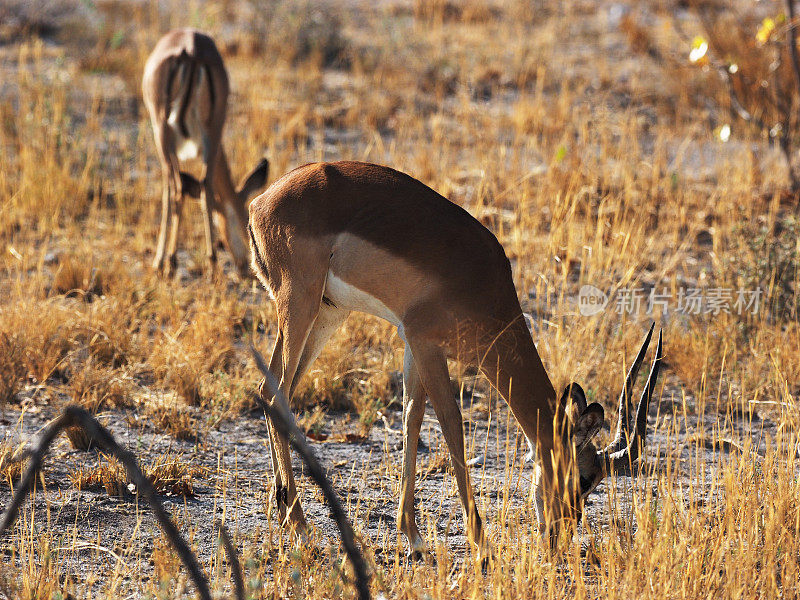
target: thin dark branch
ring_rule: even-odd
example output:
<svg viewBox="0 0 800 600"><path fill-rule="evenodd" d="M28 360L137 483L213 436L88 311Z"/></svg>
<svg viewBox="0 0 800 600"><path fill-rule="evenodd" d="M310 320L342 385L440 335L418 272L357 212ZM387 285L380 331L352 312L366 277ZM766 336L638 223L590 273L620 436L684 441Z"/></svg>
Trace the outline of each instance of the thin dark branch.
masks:
<svg viewBox="0 0 800 600"><path fill-rule="evenodd" d="M798 93L800 93L800 58L798 57L796 31L794 4L793 0L785 0L788 24L786 28L787 40L789 47L789 52L796 85L798 89Z"/></svg>
<svg viewBox="0 0 800 600"><path fill-rule="evenodd" d="M739 97L728 66L716 59L708 52L706 58L711 66L726 85L730 102L731 114L751 124L761 131L769 129L762 119L748 111ZM709 17L700 6L694 6L695 13L700 21L702 27L709 36L713 29L713 25ZM690 36L686 33L678 19L673 19L673 27L680 38L688 44L692 41ZM715 105L717 101L712 101Z"/></svg>
<svg viewBox="0 0 800 600"><path fill-rule="evenodd" d="M288 401L279 388L277 380L269 370L264 359L251 343L251 350L257 366L264 376L266 389L277 400L268 404L258 393L253 395L279 433L286 438L308 467L309 474L321 490L330 508L332 516L337 524L345 551L353 567L357 592L359 600L370 600L369 578L365 561L356 543L354 532L336 492L326 476L324 471L307 441L305 435L299 430L289 409Z"/></svg>
<svg viewBox="0 0 800 600"><path fill-rule="evenodd" d="M232 576L235 587L235 592L237 600L245 600L245 593L241 566L235 546L234 546L227 530L222 522L218 520L217 525L220 538L225 549L226 554L232 570Z"/></svg>
<svg viewBox="0 0 800 600"><path fill-rule="evenodd" d="M204 600L212 600L207 580L196 558L161 503L152 484L142 472L133 454L118 445L111 435L98 421L82 408L75 406L67 406L59 416L47 426L28 453L29 462L11 501L0 518L0 537L14 521L22 504L26 498L42 465L45 456L51 444L60 432L69 426L77 426L83 429L98 446L115 457L124 465L131 480L135 485L139 493L151 507L159 523L167 538L174 547L195 585L199 596Z"/></svg>
<svg viewBox="0 0 800 600"><path fill-rule="evenodd" d="M785 0L788 24L787 22L786 32L792 69L798 94L800 97L800 58L798 57L796 27L794 4L794 0ZM792 166L791 150L785 152L789 168L790 176L792 180L792 188L797 189L800 185L796 171ZM785 112L784 129L783 135L789 140L791 117L792 111L791 107L793 103L789 101L790 108Z"/></svg>

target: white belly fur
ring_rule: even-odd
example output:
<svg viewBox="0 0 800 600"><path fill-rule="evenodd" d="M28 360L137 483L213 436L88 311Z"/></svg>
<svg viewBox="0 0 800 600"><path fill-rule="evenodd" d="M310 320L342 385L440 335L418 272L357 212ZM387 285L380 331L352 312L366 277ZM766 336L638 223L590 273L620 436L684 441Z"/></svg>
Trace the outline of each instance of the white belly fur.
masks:
<svg viewBox="0 0 800 600"><path fill-rule="evenodd" d="M384 319L396 326L401 327L400 319L378 299L337 277L333 272L328 270L324 295L338 307L343 309L364 312Z"/></svg>

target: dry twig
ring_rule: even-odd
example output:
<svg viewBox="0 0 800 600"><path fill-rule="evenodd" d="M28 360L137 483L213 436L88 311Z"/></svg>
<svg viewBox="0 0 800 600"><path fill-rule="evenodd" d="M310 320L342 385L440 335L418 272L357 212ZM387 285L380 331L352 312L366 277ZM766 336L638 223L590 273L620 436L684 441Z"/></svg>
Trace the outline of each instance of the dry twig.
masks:
<svg viewBox="0 0 800 600"><path fill-rule="evenodd" d="M302 458L308 468L309 474L320 488L330 508L332 516L338 526L345 551L352 565L356 580L355 583L359 600L366 600L370 598L368 573L365 561L356 543L354 532L338 496L327 478L323 469L306 439L305 435L299 430L289 409L288 401L280 390L276 378L269 370L264 358L251 343L251 350L257 366L264 376L266 388L276 401L270 404L264 401L259 394L254 394L256 401L261 405L268 417L279 433L285 437Z"/></svg>
<svg viewBox="0 0 800 600"><path fill-rule="evenodd" d="M14 521L20 508L26 498L42 465L44 458L52 443L61 431L69 427L79 427L101 448L112 455L124 465L132 482L136 485L138 492L149 504L167 538L174 547L195 585L199 596L204 600L212 600L207 579L198 561L160 501L153 486L143 473L132 453L118 445L108 430L85 410L75 405L70 405L65 408L59 416L46 427L31 448L25 452L29 462L11 501L0 518L0 537Z"/></svg>

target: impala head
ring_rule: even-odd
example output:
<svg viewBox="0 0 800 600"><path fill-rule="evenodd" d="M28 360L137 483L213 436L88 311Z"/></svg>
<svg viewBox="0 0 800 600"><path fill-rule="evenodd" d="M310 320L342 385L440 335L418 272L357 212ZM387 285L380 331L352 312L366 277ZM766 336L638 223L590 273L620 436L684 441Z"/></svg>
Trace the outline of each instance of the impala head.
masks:
<svg viewBox="0 0 800 600"><path fill-rule="evenodd" d="M656 353L647 382L642 393L633 419L633 388L653 333L654 323L650 329L641 348L629 370L618 403L616 435L606 448L598 449L592 440L604 424L604 409L597 401L587 405L586 396L580 385L573 383L567 386L558 402L565 419L565 433L563 439L568 440L563 459L570 461L572 468L566 470L570 475L563 494L565 509L560 511L563 517L580 517L583 500L606 476L630 473L645 445L648 406L654 390L662 357L662 335L660 331ZM544 522L545 489L538 482L534 490L537 513L540 523ZM552 493L565 486L554 485Z"/></svg>
<svg viewBox="0 0 800 600"><path fill-rule="evenodd" d="M246 229L248 218L247 208L251 200L265 188L269 173L269 161L263 157L255 168L242 179L238 190L234 191L229 181L220 181L214 188L219 201L214 215L223 243L231 254L240 273L244 274L249 272L250 253ZM202 185L195 177L182 171L180 174L183 192L194 198L200 198ZM218 175L225 177L228 165L224 165L225 172Z"/></svg>

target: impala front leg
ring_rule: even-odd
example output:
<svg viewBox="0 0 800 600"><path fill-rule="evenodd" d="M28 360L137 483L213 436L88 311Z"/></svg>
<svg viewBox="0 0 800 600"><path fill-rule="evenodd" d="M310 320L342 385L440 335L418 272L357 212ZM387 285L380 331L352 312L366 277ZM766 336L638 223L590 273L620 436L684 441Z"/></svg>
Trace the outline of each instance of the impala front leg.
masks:
<svg viewBox="0 0 800 600"><path fill-rule="evenodd" d="M453 468L464 513L467 537L477 552L477 559L485 566L491 554L484 537L481 518L478 512L468 471L466 467L462 415L457 400L452 393L445 354L440 347L425 340L413 340L408 330L409 342L414 352L415 362L423 385L427 391L435 411L448 447Z"/></svg>

